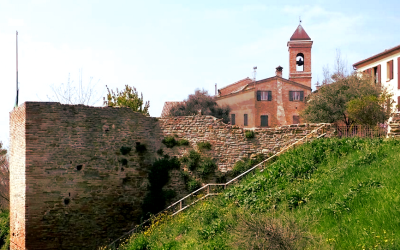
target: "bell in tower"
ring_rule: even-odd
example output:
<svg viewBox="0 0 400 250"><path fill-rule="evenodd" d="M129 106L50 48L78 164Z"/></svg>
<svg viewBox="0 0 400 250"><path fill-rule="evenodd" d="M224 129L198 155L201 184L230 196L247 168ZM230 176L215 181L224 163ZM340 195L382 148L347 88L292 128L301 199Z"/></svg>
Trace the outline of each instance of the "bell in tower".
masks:
<svg viewBox="0 0 400 250"><path fill-rule="evenodd" d="M298 53L296 57L296 71L304 71L304 57L303 53Z"/></svg>

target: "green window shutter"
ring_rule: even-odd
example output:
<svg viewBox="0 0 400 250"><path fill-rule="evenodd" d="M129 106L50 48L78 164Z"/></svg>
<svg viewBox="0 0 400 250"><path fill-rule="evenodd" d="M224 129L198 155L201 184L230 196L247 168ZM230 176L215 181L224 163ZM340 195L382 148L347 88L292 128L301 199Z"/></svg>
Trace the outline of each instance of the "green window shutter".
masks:
<svg viewBox="0 0 400 250"><path fill-rule="evenodd" d="M300 101L303 101L304 95L304 91L300 91Z"/></svg>

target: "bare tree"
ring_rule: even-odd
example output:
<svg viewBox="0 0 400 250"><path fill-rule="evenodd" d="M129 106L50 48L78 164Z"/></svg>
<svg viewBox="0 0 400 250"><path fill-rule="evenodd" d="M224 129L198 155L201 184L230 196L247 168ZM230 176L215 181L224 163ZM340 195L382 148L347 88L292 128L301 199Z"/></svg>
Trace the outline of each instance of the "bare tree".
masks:
<svg viewBox="0 0 400 250"><path fill-rule="evenodd" d="M76 104L93 105L102 99L100 94L99 96L96 90L97 84L100 80L93 84L93 77L90 77L89 83L84 85L82 81L82 69L79 70L79 78L77 86L70 78L70 74L69 73L67 83L61 83L61 85L50 85L53 92L53 96L46 96L51 101L56 101L65 104Z"/></svg>
<svg viewBox="0 0 400 250"><path fill-rule="evenodd" d="M322 71L323 69L323 76L322 85L324 85L329 84L338 80L349 76L348 68L348 64L347 60L343 58L340 50L336 48L336 53L334 63L334 70L332 73L328 64L324 66L323 65Z"/></svg>
<svg viewBox="0 0 400 250"><path fill-rule="evenodd" d="M9 161L8 157L7 150L2 148L2 142L0 142L0 210L3 209L9 209L9 198L10 200L9 192L10 188L9 183L10 179L9 178Z"/></svg>
<svg viewBox="0 0 400 250"><path fill-rule="evenodd" d="M347 59L344 59L341 54L341 51L338 49L336 49L335 63L334 68L335 72L333 73L336 74L341 77L346 77L349 75L348 72L347 67L348 69L348 64Z"/></svg>

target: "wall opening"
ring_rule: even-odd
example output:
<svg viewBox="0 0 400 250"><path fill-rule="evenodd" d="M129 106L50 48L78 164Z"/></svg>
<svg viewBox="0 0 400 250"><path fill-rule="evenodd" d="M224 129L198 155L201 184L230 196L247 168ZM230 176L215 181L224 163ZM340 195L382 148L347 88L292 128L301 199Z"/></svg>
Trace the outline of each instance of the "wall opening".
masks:
<svg viewBox="0 0 400 250"><path fill-rule="evenodd" d="M75 168L79 171L81 170L83 166L81 165L79 165Z"/></svg>
<svg viewBox="0 0 400 250"><path fill-rule="evenodd" d="M298 53L296 56L296 71L304 71L304 54L302 53Z"/></svg>
<svg viewBox="0 0 400 250"><path fill-rule="evenodd" d="M67 205L70 203L70 199L69 198L65 198L64 200L64 204Z"/></svg>

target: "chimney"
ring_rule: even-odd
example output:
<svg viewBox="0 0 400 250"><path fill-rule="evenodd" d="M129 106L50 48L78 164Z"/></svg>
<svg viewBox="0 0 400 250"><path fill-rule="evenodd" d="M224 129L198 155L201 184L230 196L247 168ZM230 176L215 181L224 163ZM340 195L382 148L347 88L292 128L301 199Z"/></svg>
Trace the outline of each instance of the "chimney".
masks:
<svg viewBox="0 0 400 250"><path fill-rule="evenodd" d="M276 70L275 74L276 72L276 76L278 76L282 78L282 71L283 67L279 66L276 68Z"/></svg>

